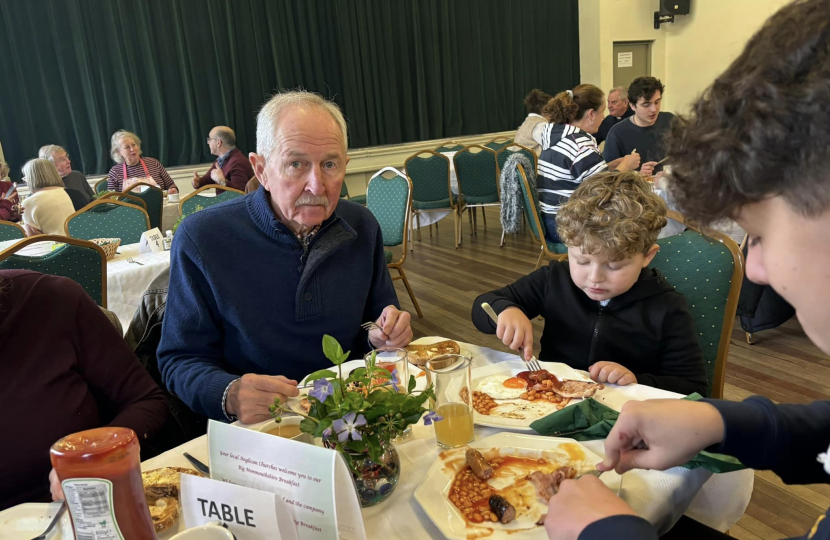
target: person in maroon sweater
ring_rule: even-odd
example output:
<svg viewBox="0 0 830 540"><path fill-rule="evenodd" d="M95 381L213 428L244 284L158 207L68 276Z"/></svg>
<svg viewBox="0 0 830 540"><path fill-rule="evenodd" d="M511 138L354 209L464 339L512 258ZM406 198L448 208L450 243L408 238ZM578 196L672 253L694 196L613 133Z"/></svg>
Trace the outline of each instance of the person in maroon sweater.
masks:
<svg viewBox="0 0 830 540"><path fill-rule="evenodd" d="M117 426L132 428L142 441L150 437L165 423L168 411L163 394L101 310L82 288L70 279L23 270L0 270L0 412L0 431L4 443L0 452L0 510L25 502L50 501L50 446L62 437L75 432L103 426Z"/></svg>
<svg viewBox="0 0 830 540"><path fill-rule="evenodd" d="M212 154L218 157L210 169L202 176L195 172L191 183L195 189L212 184L218 184L244 191L249 180L254 177L253 169L247 157L235 146L236 140L234 131L226 126L217 126L210 131L207 142Z"/></svg>
<svg viewBox="0 0 830 540"><path fill-rule="evenodd" d="M19 220L22 214L19 197L16 188L9 193L9 190L15 186L14 182L2 179L8 177L9 169L6 163L0 160L0 220L15 222Z"/></svg>

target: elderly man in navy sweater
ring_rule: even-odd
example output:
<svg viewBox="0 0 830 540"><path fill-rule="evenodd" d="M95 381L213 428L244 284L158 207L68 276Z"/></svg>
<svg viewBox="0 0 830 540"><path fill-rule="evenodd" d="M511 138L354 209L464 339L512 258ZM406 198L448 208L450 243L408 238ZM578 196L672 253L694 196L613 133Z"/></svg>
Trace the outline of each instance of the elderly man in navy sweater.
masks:
<svg viewBox="0 0 830 540"><path fill-rule="evenodd" d="M794 306L807 336L826 353L830 353L830 287L827 282L830 265L830 152L830 3L825 0L800 0L783 7L750 41L745 50L693 107L695 115L675 126L666 152L672 156L671 190L679 207L690 217L705 224L729 217L737 220L751 237L745 270L752 281L770 285ZM764 397L754 396L742 402L662 400L627 403L605 443L605 460L597 466L600 470L663 469L685 463L702 449L733 455L749 467L772 470L788 484L826 483L830 480L830 401L799 405L776 405ZM658 538L653 528L595 477L587 475L579 479L565 481L550 503L546 527L550 539L558 540L591 539L646 540ZM726 535L689 520L668 533L671 538L728 539ZM830 540L830 520L825 512L801 539Z"/></svg>
<svg viewBox="0 0 830 540"><path fill-rule="evenodd" d="M257 116L257 153L250 153L250 160L261 187L250 195L200 211L182 222L173 245L169 292L158 354L160 372L168 389L197 412L214 419L255 422L270 418L268 407L277 398L298 396L297 380L314 371L331 366L322 351L322 335L331 334L356 358L375 347L407 345L412 337L409 314L401 311L386 265L380 227L371 213L360 205L338 198L348 162L346 122L337 106L312 92L287 92L272 97ZM359 325L374 320L381 329L366 333Z"/></svg>

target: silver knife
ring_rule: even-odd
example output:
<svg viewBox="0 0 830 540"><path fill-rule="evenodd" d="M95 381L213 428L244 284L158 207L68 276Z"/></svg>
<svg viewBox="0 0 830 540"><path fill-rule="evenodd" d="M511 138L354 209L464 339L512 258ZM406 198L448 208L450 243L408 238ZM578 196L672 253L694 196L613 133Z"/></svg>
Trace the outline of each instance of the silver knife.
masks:
<svg viewBox="0 0 830 540"><path fill-rule="evenodd" d="M210 477L210 471L209 467L188 453L184 451L183 455L197 470L208 477Z"/></svg>

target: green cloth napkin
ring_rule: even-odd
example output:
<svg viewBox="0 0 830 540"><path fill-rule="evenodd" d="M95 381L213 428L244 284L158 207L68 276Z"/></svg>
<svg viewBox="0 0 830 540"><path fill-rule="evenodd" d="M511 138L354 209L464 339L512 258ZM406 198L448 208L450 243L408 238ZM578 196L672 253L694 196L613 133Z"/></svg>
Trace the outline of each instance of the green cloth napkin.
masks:
<svg viewBox="0 0 830 540"><path fill-rule="evenodd" d="M579 441L586 441L606 438L613 427L619 415L618 412L594 400L589 398L533 422L530 426L533 430L542 435L567 437ZM702 451L682 467L692 469L703 467L715 473L724 473L746 468L734 457ZM696 393L682 399L693 400L699 400L703 397Z"/></svg>

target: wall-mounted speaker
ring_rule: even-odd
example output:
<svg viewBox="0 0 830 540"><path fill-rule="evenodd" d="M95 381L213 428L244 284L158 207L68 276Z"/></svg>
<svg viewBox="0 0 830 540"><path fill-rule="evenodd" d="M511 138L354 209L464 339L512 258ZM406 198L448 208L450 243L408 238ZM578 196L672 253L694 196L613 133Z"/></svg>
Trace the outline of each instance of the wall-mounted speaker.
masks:
<svg viewBox="0 0 830 540"><path fill-rule="evenodd" d="M688 15L690 12L691 0L660 0L660 11L665 14L682 15Z"/></svg>

